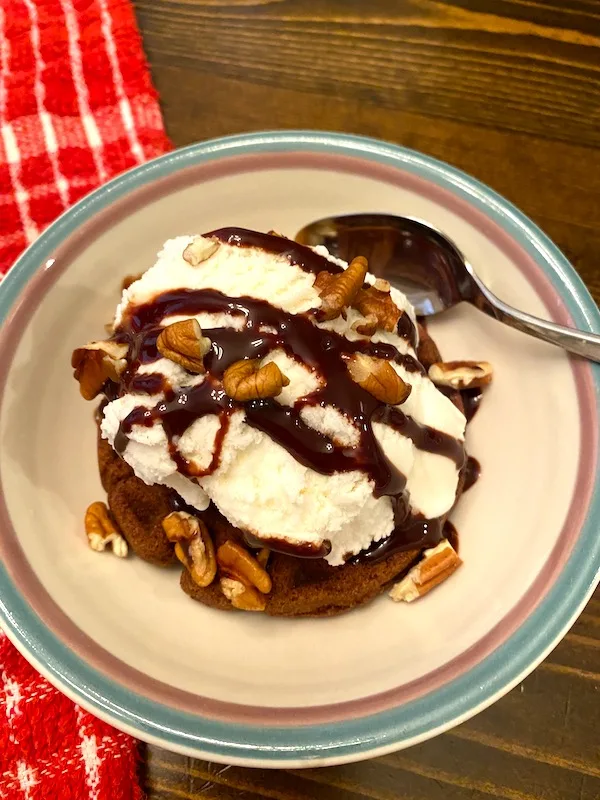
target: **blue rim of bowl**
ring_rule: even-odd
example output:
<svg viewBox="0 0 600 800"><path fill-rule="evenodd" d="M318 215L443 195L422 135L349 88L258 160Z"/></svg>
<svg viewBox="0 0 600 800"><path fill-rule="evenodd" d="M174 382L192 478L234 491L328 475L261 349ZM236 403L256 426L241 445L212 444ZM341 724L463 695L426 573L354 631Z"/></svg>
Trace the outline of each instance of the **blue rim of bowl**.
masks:
<svg viewBox="0 0 600 800"><path fill-rule="evenodd" d="M312 766L347 762L377 755L414 744L448 729L479 712L511 689L544 659L575 621L600 579L600 472L596 476L589 511L568 561L542 602L507 640L472 669L429 694L392 709L358 719L299 727L265 727L222 722L178 711L134 693L112 682L73 653L45 626L21 596L4 567L0 566L0 619L11 640L38 670L70 697L100 717L141 738L181 752L228 763L275 767ZM5 321L25 284L65 238L97 212L133 190L186 167L237 155L294 151L330 153L352 156L410 172L460 196L509 233L542 269L562 299L576 326L584 330L600 332L600 312L578 275L556 246L519 210L488 187L463 172L437 160L405 148L370 138L316 131L276 131L219 138L177 150L126 172L88 195L61 216L23 253L0 286L0 323ZM591 366L597 406L600 398L600 366Z"/></svg>

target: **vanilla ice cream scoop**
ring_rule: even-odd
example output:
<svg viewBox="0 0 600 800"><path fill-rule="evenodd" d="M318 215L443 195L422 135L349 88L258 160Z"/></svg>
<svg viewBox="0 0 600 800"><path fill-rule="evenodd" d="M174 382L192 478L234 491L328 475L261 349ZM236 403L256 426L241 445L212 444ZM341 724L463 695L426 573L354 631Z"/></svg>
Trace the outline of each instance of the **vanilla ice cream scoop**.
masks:
<svg viewBox="0 0 600 800"><path fill-rule="evenodd" d="M114 319L114 340L126 354L107 386L101 433L145 483L171 486L189 505L203 511L211 500L226 518L250 537L277 549L324 557L337 566L393 534L405 548L429 546L440 539L442 522L455 501L464 454L465 416L431 382L415 355L417 337L414 312L403 295L367 274L354 261L349 269L321 248L310 249L279 236L231 228L199 236L182 236L166 242L154 266L124 291Z"/></svg>

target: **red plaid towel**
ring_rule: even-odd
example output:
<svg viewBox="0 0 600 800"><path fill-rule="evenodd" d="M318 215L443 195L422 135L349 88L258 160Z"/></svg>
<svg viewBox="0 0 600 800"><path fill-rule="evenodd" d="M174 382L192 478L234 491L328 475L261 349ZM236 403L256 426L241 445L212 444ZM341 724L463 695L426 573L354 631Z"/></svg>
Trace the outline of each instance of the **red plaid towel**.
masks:
<svg viewBox="0 0 600 800"><path fill-rule="evenodd" d="M129 0L0 0L0 272L6 272L20 252L62 211L93 188L126 169L169 149ZM142 797L136 775L138 754L136 742L78 708L52 687L29 666L0 632L0 798L32 800L133 800Z"/></svg>
<svg viewBox="0 0 600 800"><path fill-rule="evenodd" d="M0 270L6 271L19 253L61 212L93 188L126 169L166 151L169 147L129 0L0 0Z"/></svg>

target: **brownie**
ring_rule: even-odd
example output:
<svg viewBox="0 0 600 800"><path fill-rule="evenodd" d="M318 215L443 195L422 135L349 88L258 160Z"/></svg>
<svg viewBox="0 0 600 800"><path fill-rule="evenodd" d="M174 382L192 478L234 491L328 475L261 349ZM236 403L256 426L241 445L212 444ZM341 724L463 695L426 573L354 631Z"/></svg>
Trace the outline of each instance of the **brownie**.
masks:
<svg viewBox="0 0 600 800"><path fill-rule="evenodd" d="M99 470L102 486L107 493L122 480L129 478L134 476L134 471L125 461L118 456L110 444L106 440L101 437L100 428L98 425L98 460Z"/></svg>
<svg viewBox="0 0 600 800"><path fill-rule="evenodd" d="M177 563L173 546L168 540L162 528L162 521L172 510L172 491L161 485L149 486L135 476L131 468L100 435L98 430L98 465L102 484L107 493L108 504L111 512L124 537L135 554L146 561L159 566L166 566Z"/></svg>
<svg viewBox="0 0 600 800"><path fill-rule="evenodd" d="M397 553L375 564L359 563L333 567L322 559L308 559L272 552L267 567L273 586L267 599L265 613L275 616L331 616L344 612L368 602L385 590L390 584L408 569L419 555L419 551ZM197 587L186 569L181 576L181 587L190 597L214 608L232 608L220 590L218 581L206 588Z"/></svg>
<svg viewBox="0 0 600 800"><path fill-rule="evenodd" d="M172 501L172 490L160 485L149 486L135 476L126 478L114 484L108 492L108 505L113 516L129 545L137 556L155 565L166 566L177 563L173 545L167 538L162 527L162 520L173 510Z"/></svg>
<svg viewBox="0 0 600 800"><path fill-rule="evenodd" d="M386 589L392 581L407 570L419 555L419 551L398 553L376 563L365 562L334 567L321 558L315 559L302 558L271 551L267 568L273 584L271 592L267 597L266 613L275 616L328 616L344 612L369 601ZM225 519L213 505L200 515L211 533L216 549L228 539L243 543L243 534ZM186 569L181 576L181 585L184 591L194 599L216 608L232 608L220 590L218 581L206 588L199 587L194 583Z"/></svg>
<svg viewBox="0 0 600 800"><path fill-rule="evenodd" d="M419 555L419 551L401 552L375 563L365 562L332 567L325 560L300 558L271 551L268 568L273 587L267 598L266 613L275 616L329 616L343 612L366 603L382 592L396 579L407 570ZM137 556L155 565L167 566L177 562L172 545L167 539L161 525L163 518L173 511L174 491L160 485L149 486L139 479L106 441L98 438L98 456L102 482L107 491L110 510L128 543ZM181 576L181 586L190 597L211 607L226 610L233 608L221 591L218 579L204 589L194 583L188 571L184 569ZM199 514L207 526L216 548L230 538L243 544L243 533L233 526L211 505L208 510Z"/></svg>

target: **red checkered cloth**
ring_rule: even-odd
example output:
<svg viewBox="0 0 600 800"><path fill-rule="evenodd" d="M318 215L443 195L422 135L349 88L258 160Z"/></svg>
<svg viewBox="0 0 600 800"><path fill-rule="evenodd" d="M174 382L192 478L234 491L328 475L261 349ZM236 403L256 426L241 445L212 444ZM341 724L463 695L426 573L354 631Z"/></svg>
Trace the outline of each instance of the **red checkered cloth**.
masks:
<svg viewBox="0 0 600 800"><path fill-rule="evenodd" d="M170 149L147 67L133 13L129 0L0 0L0 274L7 271L21 251L60 213L93 188L126 169ZM137 800L143 796L137 779L138 743L75 706L34 671L0 631L0 798L34 800Z"/></svg>
<svg viewBox="0 0 600 800"><path fill-rule="evenodd" d="M126 169L162 153L170 148L142 48L130 0L0 0L0 271L5 272L19 254L59 214L92 189Z"/></svg>

